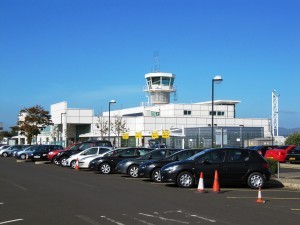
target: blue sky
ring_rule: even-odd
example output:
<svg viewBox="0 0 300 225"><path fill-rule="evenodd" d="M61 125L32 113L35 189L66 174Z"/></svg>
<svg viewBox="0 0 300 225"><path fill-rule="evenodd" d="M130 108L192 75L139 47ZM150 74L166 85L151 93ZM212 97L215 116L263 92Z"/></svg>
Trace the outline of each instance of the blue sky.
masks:
<svg viewBox="0 0 300 225"><path fill-rule="evenodd" d="M112 108L117 109L138 106L147 100L143 91L145 84L144 75L153 69L155 55L159 55L161 72L170 72L176 74L177 103L185 103L207 101L211 100L211 80L216 75L221 75L224 80L222 84L215 87L215 99L238 100L242 101L237 106L237 117L250 118L271 118L272 91L276 89L279 94L279 126L287 128L300 127L300 106L298 96L300 80L300 15L300 1L294 0L146 0L0 0L0 119L6 129L16 124L18 112L25 107L40 105L49 111L51 104L67 100L69 108L90 108L95 110L95 114L108 110L108 103L112 98L118 102Z"/></svg>

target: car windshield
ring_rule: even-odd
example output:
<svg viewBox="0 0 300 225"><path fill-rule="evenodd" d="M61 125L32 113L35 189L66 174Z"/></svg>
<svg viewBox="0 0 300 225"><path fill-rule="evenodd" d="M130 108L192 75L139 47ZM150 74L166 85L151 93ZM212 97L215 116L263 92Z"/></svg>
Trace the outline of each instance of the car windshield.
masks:
<svg viewBox="0 0 300 225"><path fill-rule="evenodd" d="M105 156L115 156L119 154L120 153L126 149L114 149L114 150L109 152L104 155Z"/></svg>
<svg viewBox="0 0 300 225"><path fill-rule="evenodd" d="M189 160L193 160L199 157L200 156L204 155L209 149L208 149L201 151L198 153L186 159Z"/></svg>

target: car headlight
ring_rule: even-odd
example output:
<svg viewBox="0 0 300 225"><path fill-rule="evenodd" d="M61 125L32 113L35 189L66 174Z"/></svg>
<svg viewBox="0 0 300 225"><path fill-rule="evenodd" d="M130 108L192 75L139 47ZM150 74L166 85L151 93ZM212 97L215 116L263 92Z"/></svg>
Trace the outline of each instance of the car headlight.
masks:
<svg viewBox="0 0 300 225"><path fill-rule="evenodd" d="M178 165L173 165L175 166L171 166L164 169L164 170L168 172L172 172L176 170L177 166Z"/></svg>

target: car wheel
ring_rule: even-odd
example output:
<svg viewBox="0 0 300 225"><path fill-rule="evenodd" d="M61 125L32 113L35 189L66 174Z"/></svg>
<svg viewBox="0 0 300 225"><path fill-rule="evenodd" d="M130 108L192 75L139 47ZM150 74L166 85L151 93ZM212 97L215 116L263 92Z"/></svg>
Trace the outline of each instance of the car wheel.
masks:
<svg viewBox="0 0 300 225"><path fill-rule="evenodd" d="M7 151L6 153L5 151L2 155L3 157L7 157L8 155Z"/></svg>
<svg viewBox="0 0 300 225"><path fill-rule="evenodd" d="M102 163L100 166L100 167L99 171L104 174L109 174L111 171L111 167L109 163Z"/></svg>
<svg viewBox="0 0 300 225"><path fill-rule="evenodd" d="M23 161L24 160L26 159L26 155L25 154L21 154L20 157Z"/></svg>
<svg viewBox="0 0 300 225"><path fill-rule="evenodd" d="M67 165L67 160L66 162L67 158L68 157L62 157L60 160L60 165L64 167L68 166Z"/></svg>
<svg viewBox="0 0 300 225"><path fill-rule="evenodd" d="M263 175L261 173L255 172L253 173L251 173L248 178L247 183L250 188L254 189L258 189L259 187L263 187L265 183L265 179Z"/></svg>
<svg viewBox="0 0 300 225"><path fill-rule="evenodd" d="M53 159L53 163L56 165L60 165L60 163L57 159L57 157L56 155Z"/></svg>
<svg viewBox="0 0 300 225"><path fill-rule="evenodd" d="M193 186L195 182L194 176L189 172L187 171L183 171L185 172L182 172L178 175L177 180L177 185L182 188L189 188Z"/></svg>
<svg viewBox="0 0 300 225"><path fill-rule="evenodd" d="M151 178L154 182L161 182L161 177L160 168L155 168L157 169L154 169L152 173Z"/></svg>
<svg viewBox="0 0 300 225"><path fill-rule="evenodd" d="M75 169L77 160L73 160L72 162L71 160L71 168L74 169Z"/></svg>
<svg viewBox="0 0 300 225"><path fill-rule="evenodd" d="M138 176L138 166L137 165L134 165L130 166L128 170L128 175L129 173L130 177L137 178Z"/></svg>

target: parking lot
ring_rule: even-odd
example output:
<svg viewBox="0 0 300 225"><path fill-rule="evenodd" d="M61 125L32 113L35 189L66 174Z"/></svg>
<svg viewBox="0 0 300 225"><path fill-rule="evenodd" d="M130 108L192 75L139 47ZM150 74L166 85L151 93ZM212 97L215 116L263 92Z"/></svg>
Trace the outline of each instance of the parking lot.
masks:
<svg viewBox="0 0 300 225"><path fill-rule="evenodd" d="M30 225L37 224L115 224L119 225L140 224L229 224L233 225L246 224L298 224L300 217L300 192L294 191L282 188L276 181L271 181L262 192L262 197L266 204L257 204L258 191L243 187L221 187L221 193L212 193L209 187L205 187L206 193L197 193L196 188L182 189L170 184L154 183L144 179L131 178L118 174L103 175L88 171L78 171L49 164L37 164L30 162L17 163L14 158L0 158L0 224L26 224Z"/></svg>

